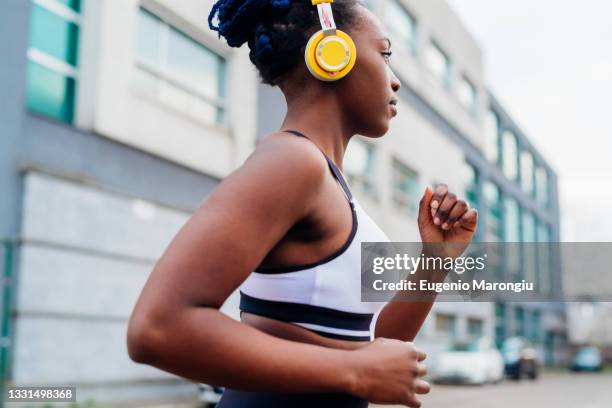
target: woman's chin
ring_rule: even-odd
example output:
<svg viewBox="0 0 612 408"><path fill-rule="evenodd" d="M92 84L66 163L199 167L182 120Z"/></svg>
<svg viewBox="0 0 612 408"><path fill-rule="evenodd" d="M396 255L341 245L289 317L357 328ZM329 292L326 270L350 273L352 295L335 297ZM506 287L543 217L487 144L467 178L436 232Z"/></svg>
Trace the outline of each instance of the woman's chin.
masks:
<svg viewBox="0 0 612 408"><path fill-rule="evenodd" d="M381 123L381 124L378 128L374 137L382 137L387 134L390 128L390 120L385 120L385 121Z"/></svg>
<svg viewBox="0 0 612 408"><path fill-rule="evenodd" d="M386 117L381 119L376 122L371 122L367 128L362 130L359 134L367 137L374 138L379 138L385 135L389 131L390 125L390 118Z"/></svg>

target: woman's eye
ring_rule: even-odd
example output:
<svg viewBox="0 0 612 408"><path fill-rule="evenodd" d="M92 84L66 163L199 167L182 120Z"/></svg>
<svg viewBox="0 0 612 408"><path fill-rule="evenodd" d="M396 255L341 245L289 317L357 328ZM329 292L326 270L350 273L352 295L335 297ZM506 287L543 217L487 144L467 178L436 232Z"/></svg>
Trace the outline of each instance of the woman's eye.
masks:
<svg viewBox="0 0 612 408"><path fill-rule="evenodd" d="M382 54L385 58L386 61L390 61L389 60L392 54L392 52L390 51L386 52L383 52Z"/></svg>

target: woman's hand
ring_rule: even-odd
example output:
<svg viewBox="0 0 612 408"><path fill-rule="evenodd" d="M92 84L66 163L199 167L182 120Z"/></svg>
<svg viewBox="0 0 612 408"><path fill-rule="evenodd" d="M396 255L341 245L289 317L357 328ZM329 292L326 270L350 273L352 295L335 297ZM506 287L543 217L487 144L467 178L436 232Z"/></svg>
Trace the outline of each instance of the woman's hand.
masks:
<svg viewBox="0 0 612 408"><path fill-rule="evenodd" d="M387 404L401 404L413 408L421 407L421 403L415 395L429 393L430 384L421 379L427 373L425 365L421 363L426 357L425 353L415 348L412 343L398 340L379 337L365 347L350 352L356 369L357 376L352 393L366 399L372 403Z"/></svg>
<svg viewBox="0 0 612 408"><path fill-rule="evenodd" d="M418 225L425 252L429 251L436 253L443 252L445 256L458 257L472 240L477 228L478 214L476 208L470 208L467 202L458 198L456 194L449 192L447 184L438 184L435 190L428 186L420 202Z"/></svg>

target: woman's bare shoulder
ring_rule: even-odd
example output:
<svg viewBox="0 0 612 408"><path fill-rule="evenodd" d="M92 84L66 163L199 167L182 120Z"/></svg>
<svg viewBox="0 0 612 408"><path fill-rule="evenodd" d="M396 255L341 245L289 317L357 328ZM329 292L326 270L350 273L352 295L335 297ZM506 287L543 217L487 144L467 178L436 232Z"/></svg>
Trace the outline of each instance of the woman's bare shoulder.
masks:
<svg viewBox="0 0 612 408"><path fill-rule="evenodd" d="M284 187L297 190L304 188L316 188L322 184L327 174L327 163L323 154L313 142L305 138L281 132L273 132L260 139L255 148L241 167L242 172L250 173L251 177L261 180L261 176L273 183L290 183ZM276 188L283 187L276 184Z"/></svg>

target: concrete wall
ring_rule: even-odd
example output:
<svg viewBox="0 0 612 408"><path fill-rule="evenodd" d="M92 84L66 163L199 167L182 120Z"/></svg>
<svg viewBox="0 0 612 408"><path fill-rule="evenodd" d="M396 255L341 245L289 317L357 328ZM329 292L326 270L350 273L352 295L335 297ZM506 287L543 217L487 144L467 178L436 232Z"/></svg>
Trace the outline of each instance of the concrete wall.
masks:
<svg viewBox="0 0 612 408"><path fill-rule="evenodd" d="M28 42L28 27L30 8L29 3L18 0L6 0L0 7L0 54L2 58L0 65L0 121L0 184L3 194L0 194L0 236L16 236L19 228L19 218L15 216L19 211L21 197L20 190L20 185L15 164L20 147L23 124L23 109L25 98L26 58L25 52Z"/></svg>
<svg viewBox="0 0 612 408"><path fill-rule="evenodd" d="M108 401L117 397L109 390L112 383L124 383L124 390L134 398L150 397L150 389L138 397L137 389L147 383L149 388L157 384L166 390L167 397L186 397L194 394L195 387L186 387L179 378L148 366L133 363L127 355L126 342L127 321L140 292L155 263L178 230L188 219L189 213L96 187L30 170L25 177L21 261L15 309L16 315L12 380L18 384L71 384L85 387L79 397L92 396ZM237 294L223 307L232 317L237 318ZM130 383L135 387L130 391L125 385Z"/></svg>
<svg viewBox="0 0 612 408"><path fill-rule="evenodd" d="M107 0L96 2L85 2L82 42L81 46L85 53L81 74L84 79L80 92L77 125L118 141L217 177L225 176L247 157L255 138L255 89L256 74L246 57L246 49L235 50L223 45L205 23L212 1L187 0L179 2L149 0L142 2L135 0L117 2ZM161 99L140 90L136 84L135 40L137 32L137 22L140 3L162 19L203 44L226 59L228 68L228 113L230 126L213 125L202 121L197 115L172 106ZM239 84L252 84L252 86L235 86Z"/></svg>
<svg viewBox="0 0 612 408"><path fill-rule="evenodd" d="M94 398L100 401L171 400L195 396L196 385L155 369L133 363L128 359L125 342L127 318L140 291L157 258L178 229L218 182L252 149L254 131L249 119L254 102L249 101L249 88L230 89L229 99L239 100L230 113L244 118L231 128L209 128L182 114L163 108L159 103L131 94L133 20L138 4L130 1L130 9L122 10L123 2L105 1L84 1L76 124L72 126L30 113L25 107L26 59L29 34L30 1L10 0L0 5L0 31L3 39L0 43L3 60L0 66L0 89L3 95L0 116L0 237L12 236L20 239L13 267L13 308L15 316L11 321L11 343L8 375L13 382L21 384L79 384L79 400ZM245 58L238 58L236 63L229 62L231 77L248 75L240 66ZM235 293L222 309L237 318L237 298ZM174 124L172 131L162 126L168 123Z"/></svg>
<svg viewBox="0 0 612 408"><path fill-rule="evenodd" d="M484 80L483 56L480 47L457 16L444 0L419 1L415 0L399 0L402 5L413 15L417 23L417 52L413 56L407 46L403 47L396 40L393 45L394 53L391 65L404 84L409 87L445 118L474 144L481 147L483 143L481 119L486 103L486 91ZM456 87L451 87L450 91L445 89L433 79L425 66L426 51L431 39L441 46L451 61L451 85L456 85L461 75L466 75L476 88L478 105L475 116L469 113L467 109L459 103L456 93ZM376 10L384 25L388 10L387 1L380 1Z"/></svg>

